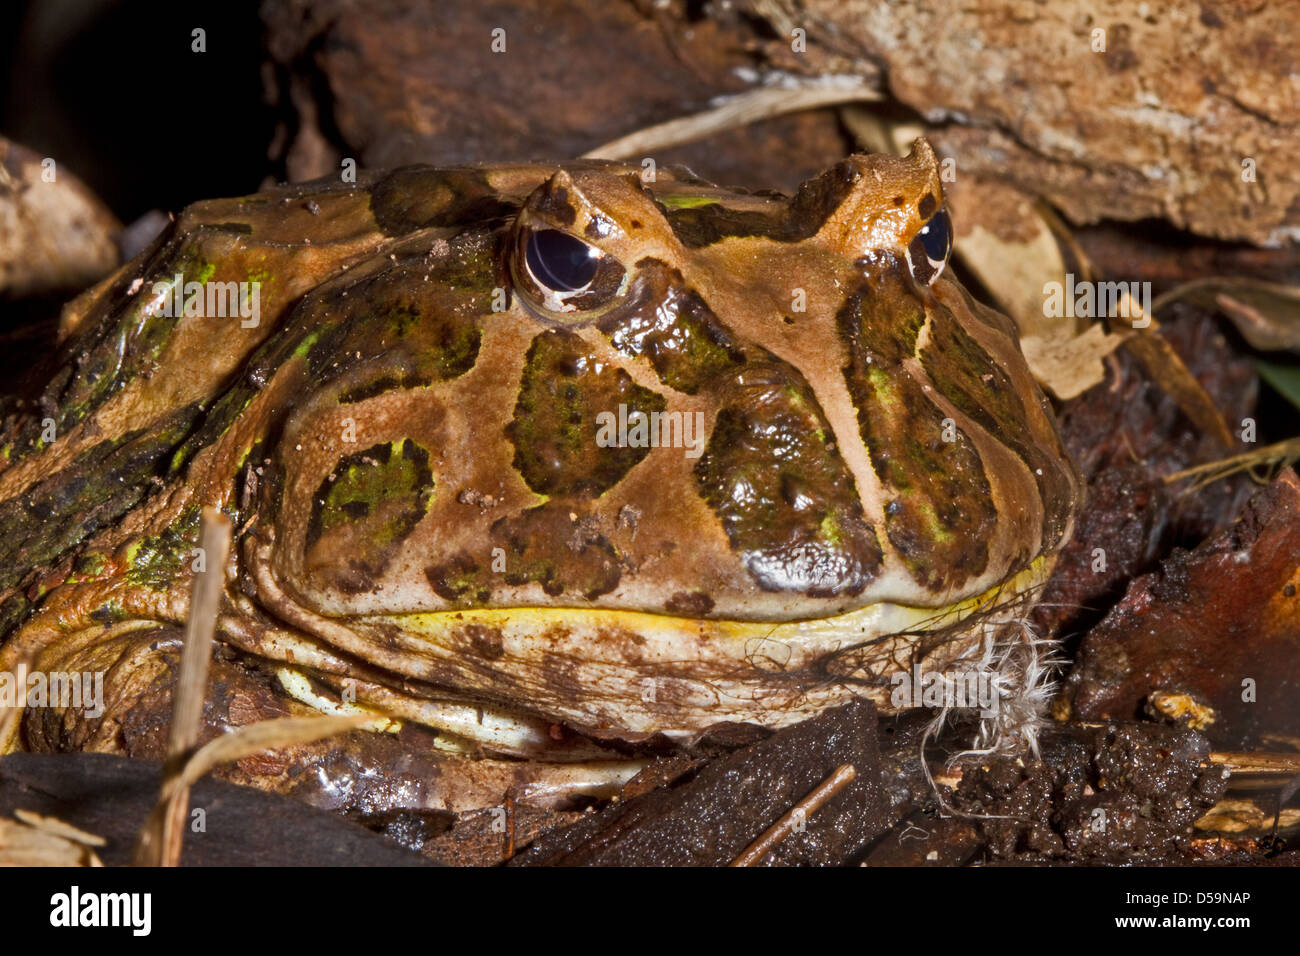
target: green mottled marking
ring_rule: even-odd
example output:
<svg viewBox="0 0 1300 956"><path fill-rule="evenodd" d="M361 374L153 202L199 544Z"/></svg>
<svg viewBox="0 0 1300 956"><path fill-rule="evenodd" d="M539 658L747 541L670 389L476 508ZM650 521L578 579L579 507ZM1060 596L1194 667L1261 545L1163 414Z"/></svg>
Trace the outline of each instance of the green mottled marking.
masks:
<svg viewBox="0 0 1300 956"><path fill-rule="evenodd" d="M74 563L73 571L64 583L72 584L99 579L104 573L108 558L102 553L96 552L79 556Z"/></svg>
<svg viewBox="0 0 1300 956"><path fill-rule="evenodd" d="M800 591L816 597L860 593L877 575L883 557L874 529L864 516L852 474L826 437L830 429L808 385L794 368L775 360L751 364L738 372L724 390L724 400L706 450L695 470L701 495L718 516L729 539L762 589L773 591Z"/></svg>
<svg viewBox="0 0 1300 956"><path fill-rule="evenodd" d="M186 458L217 440L233 424L259 390L295 358L306 360L299 372L304 388L317 388L366 365L376 369L340 391L339 402L356 402L392 389L418 387L456 378L474 366L482 339L477 317L486 310L480 298L491 294L495 269L489 236L480 234L453 239L447 263L440 263L432 272L422 256L398 260L389 269L345 285L333 285L311 292L292 312L283 328L255 352L243 377L215 403L201 431L184 449Z"/></svg>
<svg viewBox="0 0 1300 956"><path fill-rule="evenodd" d="M204 256L203 235L174 238L157 251L144 270L145 281L139 291L127 298L125 278L110 294L121 298L119 306L103 310L97 324L84 330L64 344L54 361L58 370L43 390L38 407L48 412L27 419L9 444L11 457L18 461L44 448L42 418L49 417L55 420L56 435L65 435L113 396L155 365L182 316L164 314L161 306L153 301L152 288L155 281L173 285L176 273L182 274L182 284L210 278L215 268Z"/></svg>
<svg viewBox="0 0 1300 956"><path fill-rule="evenodd" d="M387 566L401 542L407 538L426 513L434 491L429 452L410 438L394 442L379 444L341 459L316 492L306 538L307 548L327 560L339 589L352 593L371 588Z"/></svg>
<svg viewBox="0 0 1300 956"><path fill-rule="evenodd" d="M486 236L453 240L449 266L442 263L432 273L422 257L400 259L387 269L347 284L332 284L309 293L293 311L282 328L254 353L243 376L215 402L199 433L178 452L172 466L174 472L197 451L217 441L233 425L258 392L295 358L306 361L297 371L304 389L320 387L365 366L374 366L373 374L357 373L358 381L340 390L339 402L356 402L394 388L412 388L455 378L471 368L477 359L482 335L477 323L481 307L477 297L490 294L493 265ZM441 269L455 270L459 282L451 283Z"/></svg>
<svg viewBox="0 0 1300 956"><path fill-rule="evenodd" d="M638 277L634 286L629 307L604 318L597 324L617 349L627 355L648 357L663 383L678 391L693 394L734 366L744 362L744 356L731 334L697 293L687 288L680 273L658 260L646 258L637 263Z"/></svg>
<svg viewBox="0 0 1300 956"><path fill-rule="evenodd" d="M491 577L475 558L466 552L461 552L444 561L425 568L426 577L434 591L445 599L461 606L476 606L486 604L491 597Z"/></svg>
<svg viewBox="0 0 1300 956"><path fill-rule="evenodd" d="M1010 377L961 326L947 308L937 304L931 314L930 345L921 355L922 364L935 386L948 400L1021 458L1035 478L1045 508L1046 520L1044 548L1053 547L1063 534L1073 507L1074 487L1064 452L1057 447L1057 439L1050 429L1042 429L1036 434L1030 422L1030 412Z"/></svg>
<svg viewBox="0 0 1300 956"><path fill-rule="evenodd" d="M513 419L505 431L515 448L514 464L531 489L539 494L598 496L617 482L649 453L649 448L597 445L598 415L604 411L617 416L620 404L631 412L660 413L667 406L663 396L636 384L623 369L601 367L580 337L568 331L554 330L537 335L529 348Z"/></svg>
<svg viewBox="0 0 1300 956"><path fill-rule="evenodd" d="M868 284L850 297L837 316L839 330L848 348L849 361L843 372L858 413L859 426L879 479L891 496L885 506L885 532L915 578L929 589L956 586L986 569L988 558L988 542L998 519L983 466L971 438L957 430L954 441L943 441L943 414L901 364L914 348L925 311L898 261L889 257L869 268Z"/></svg>
<svg viewBox="0 0 1300 956"><path fill-rule="evenodd" d="M472 367L477 358L481 337L476 315L438 308L436 287L426 293L421 283L396 281L398 277L381 274L348 289L348 294L318 306L336 319L321 332L307 353L308 370L315 381L327 381L352 368L376 361L384 367L369 382L344 391L339 401L354 402L384 390L383 379L390 379L395 387L407 387L456 378Z"/></svg>
<svg viewBox="0 0 1300 956"><path fill-rule="evenodd" d="M133 543L128 550L129 566L125 576L129 583L159 591L166 590L178 577L182 564L189 552L197 546L201 519L201 509L194 505L188 505L173 523L159 535L145 538Z"/></svg>
<svg viewBox="0 0 1300 956"><path fill-rule="evenodd" d="M0 503L0 527L6 530L0 538L0 590L18 586L30 569L47 568L90 535L117 520L145 498L153 480L166 472L168 456L189 432L200 411L198 405L184 407L152 429L134 431L88 449L65 469L40 480L23 495Z"/></svg>

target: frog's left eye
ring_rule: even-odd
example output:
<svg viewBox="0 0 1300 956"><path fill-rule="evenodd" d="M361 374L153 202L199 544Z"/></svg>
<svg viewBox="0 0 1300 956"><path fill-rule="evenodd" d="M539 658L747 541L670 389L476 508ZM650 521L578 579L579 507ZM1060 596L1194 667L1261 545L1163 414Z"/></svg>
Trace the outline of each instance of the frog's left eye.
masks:
<svg viewBox="0 0 1300 956"><path fill-rule="evenodd" d="M559 230L545 229L531 232L525 244L526 261L530 274L538 284L560 294L584 290L595 276L600 253L595 248Z"/></svg>
<svg viewBox="0 0 1300 956"><path fill-rule="evenodd" d="M627 273L617 259L594 246L566 232L557 229L523 227L519 231L514 267L516 283L523 298L536 309L555 318L567 317L571 321L574 313L588 313L609 303L618 295Z"/></svg>
<svg viewBox="0 0 1300 956"><path fill-rule="evenodd" d="M907 250L907 256L913 277L920 283L931 284L939 277L946 265L951 251L953 238L951 222L946 210L940 209L914 237Z"/></svg>

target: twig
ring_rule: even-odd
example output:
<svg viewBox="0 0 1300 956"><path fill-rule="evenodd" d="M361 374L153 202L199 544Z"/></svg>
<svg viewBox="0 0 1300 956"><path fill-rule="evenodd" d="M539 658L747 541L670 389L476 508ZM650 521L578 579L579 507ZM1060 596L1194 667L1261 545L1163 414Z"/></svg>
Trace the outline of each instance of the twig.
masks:
<svg viewBox="0 0 1300 956"><path fill-rule="evenodd" d="M271 719L244 726L233 732L210 741L194 753L173 779L165 780L159 800L140 834L136 852L136 863L145 865L160 852L164 838L163 825L170 822L170 808L179 805L182 809L180 816L182 826L191 786L218 765L232 762L279 747L307 743L361 727L374 719L368 714L340 716L319 716ZM176 834L178 846L180 834Z"/></svg>
<svg viewBox="0 0 1300 956"><path fill-rule="evenodd" d="M751 867L756 865L778 844L788 837L795 827L797 821L805 820L823 806L856 777L856 770L852 764L843 764L751 844L731 863L731 867Z"/></svg>
<svg viewBox="0 0 1300 956"><path fill-rule="evenodd" d="M216 508L204 507L200 539L204 570L195 573L188 622L182 650L160 795L160 806L165 805L165 810L159 814L156 832L146 826L137 845L135 862L139 865L178 866L189 799L189 787L175 785L199 737L211 650L216 629L219 607L224 588L225 568L231 540L230 519Z"/></svg>
<svg viewBox="0 0 1300 956"><path fill-rule="evenodd" d="M718 132L740 127L775 116L849 102L880 101L883 97L881 92L853 78L853 83L828 84L824 79L793 87L763 87L735 95L718 106L700 113L647 127L607 143L583 155L587 159L624 160L698 140Z"/></svg>
<svg viewBox="0 0 1300 956"><path fill-rule="evenodd" d="M1292 461L1300 459L1300 438L1291 438L1258 449L1178 471L1164 478L1164 483L1173 483L1186 478L1197 478L1192 489L1198 489L1240 471L1250 470L1254 479L1259 482L1270 480L1269 472L1274 472ZM1259 468L1269 469L1261 475L1255 472Z"/></svg>
<svg viewBox="0 0 1300 956"><path fill-rule="evenodd" d="M1226 768L1231 773L1290 775L1300 773L1300 753L1238 752L1224 752L1216 751L1209 754L1210 763Z"/></svg>

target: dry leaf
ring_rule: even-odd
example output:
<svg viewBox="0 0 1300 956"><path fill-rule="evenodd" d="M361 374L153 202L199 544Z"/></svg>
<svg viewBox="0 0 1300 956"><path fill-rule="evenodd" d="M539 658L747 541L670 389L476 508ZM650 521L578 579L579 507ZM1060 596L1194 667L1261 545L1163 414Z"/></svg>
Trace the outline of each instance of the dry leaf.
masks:
<svg viewBox="0 0 1300 956"><path fill-rule="evenodd" d="M1127 340L1130 332L1109 333L1101 325L1091 325L1077 336L1050 338L1031 336L1021 339L1022 350L1033 374L1060 400L1070 399L1105 380L1104 358Z"/></svg>
<svg viewBox="0 0 1300 956"><path fill-rule="evenodd" d="M1153 311L1157 312L1170 302L1181 300L1193 303L1209 311L1221 311L1231 319L1244 338L1254 347L1265 351L1282 350L1300 351L1300 288L1246 277L1212 277L1183 284L1158 297L1153 304Z"/></svg>
<svg viewBox="0 0 1300 956"><path fill-rule="evenodd" d="M1266 809L1254 801L1247 799L1223 799L1193 824L1197 830L1233 833L1259 831L1271 828L1275 811ZM1288 808L1281 812L1279 826L1284 829L1300 824L1300 809Z"/></svg>

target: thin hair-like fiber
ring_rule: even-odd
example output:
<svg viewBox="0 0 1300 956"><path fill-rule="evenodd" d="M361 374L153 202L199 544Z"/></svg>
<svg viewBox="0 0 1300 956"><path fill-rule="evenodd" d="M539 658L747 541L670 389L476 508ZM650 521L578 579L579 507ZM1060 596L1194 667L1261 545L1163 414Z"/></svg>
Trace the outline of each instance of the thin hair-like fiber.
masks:
<svg viewBox="0 0 1300 956"><path fill-rule="evenodd" d="M1012 621L986 623L983 640L948 663L952 672L962 674L973 671L988 681L996 696L996 707L982 711L970 746L951 755L946 763L950 767L963 761L995 755L1012 755L1027 752L1039 758L1039 733L1045 722L1044 711L1058 688L1054 675L1064 662L1058 655L1059 642L1041 636L1028 616L1034 606L1032 599L1021 603L1021 613ZM945 693L944 704L920 737L920 757L923 772L943 813L971 819L1022 819L1016 816L972 813L955 809L944 796L925 758L925 750L952 720L956 709L949 703L954 695ZM956 685L951 675L940 675L939 680Z"/></svg>

